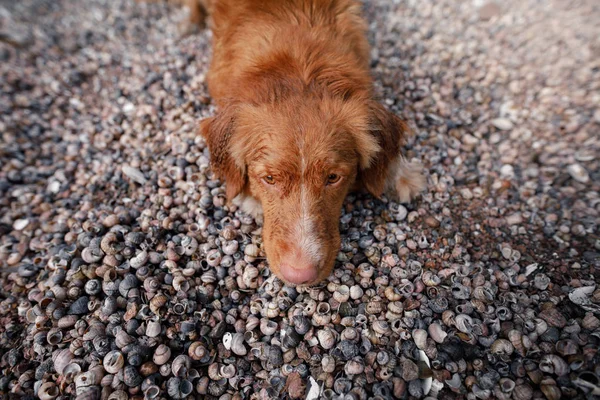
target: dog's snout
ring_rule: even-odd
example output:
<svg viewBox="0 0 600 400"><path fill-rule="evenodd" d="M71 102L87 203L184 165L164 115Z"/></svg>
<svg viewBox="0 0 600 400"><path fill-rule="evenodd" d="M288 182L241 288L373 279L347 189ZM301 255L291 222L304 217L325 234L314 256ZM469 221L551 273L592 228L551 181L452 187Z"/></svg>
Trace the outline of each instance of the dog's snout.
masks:
<svg viewBox="0 0 600 400"><path fill-rule="evenodd" d="M291 283L299 285L304 284L310 283L317 279L318 275L318 271L316 266L309 263L305 263L294 260L285 260L280 266L280 271L284 279Z"/></svg>

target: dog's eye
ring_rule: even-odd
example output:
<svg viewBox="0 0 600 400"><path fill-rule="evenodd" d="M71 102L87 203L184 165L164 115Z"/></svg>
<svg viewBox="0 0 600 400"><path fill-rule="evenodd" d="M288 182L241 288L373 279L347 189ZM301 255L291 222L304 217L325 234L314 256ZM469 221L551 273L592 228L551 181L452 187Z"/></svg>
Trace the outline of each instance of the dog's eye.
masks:
<svg viewBox="0 0 600 400"><path fill-rule="evenodd" d="M342 177L336 174L329 174L327 182L328 185L332 185L338 182L341 178Z"/></svg>
<svg viewBox="0 0 600 400"><path fill-rule="evenodd" d="M274 180L273 176L269 175L263 178L263 179L267 184L271 185L275 184L275 180Z"/></svg>

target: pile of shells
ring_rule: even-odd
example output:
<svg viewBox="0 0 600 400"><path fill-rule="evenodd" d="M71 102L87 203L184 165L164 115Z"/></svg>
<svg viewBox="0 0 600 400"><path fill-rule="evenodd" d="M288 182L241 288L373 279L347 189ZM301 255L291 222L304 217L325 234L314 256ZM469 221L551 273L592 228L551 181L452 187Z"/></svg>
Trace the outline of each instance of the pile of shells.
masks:
<svg viewBox="0 0 600 400"><path fill-rule="evenodd" d="M365 7L374 46L372 67L383 102L414 125L407 156L424 162L430 189L410 206L360 195L349 195L340 218L342 243L333 274L316 287L287 287L270 273L262 248L261 227L251 217L225 205L224 188L210 173L208 149L196 132L197 121L214 112L203 81L210 58L210 33L204 32L180 39L176 29L186 10L158 2L92 0L85 2L29 0L0 6L0 373L0 397L10 399L328 399L585 399L600 396L600 211L599 66L594 50L600 48L599 10L591 3L542 9L533 1L492 3L441 1L369 2Z"/></svg>

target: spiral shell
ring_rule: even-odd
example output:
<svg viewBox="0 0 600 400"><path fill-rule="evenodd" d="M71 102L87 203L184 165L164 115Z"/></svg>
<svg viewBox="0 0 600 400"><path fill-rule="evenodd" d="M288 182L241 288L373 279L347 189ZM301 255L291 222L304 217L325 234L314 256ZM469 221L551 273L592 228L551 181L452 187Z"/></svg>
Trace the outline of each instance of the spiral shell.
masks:
<svg viewBox="0 0 600 400"><path fill-rule="evenodd" d="M193 360L199 360L203 359L206 355L207 354L207 350L203 343L198 341L196 341L191 344L188 349L188 353L189 357Z"/></svg>
<svg viewBox="0 0 600 400"><path fill-rule="evenodd" d="M167 363L171 356L171 349L167 346L163 344L161 344L155 349L153 357L153 362L158 365L162 365L166 363Z"/></svg>
<svg viewBox="0 0 600 400"><path fill-rule="evenodd" d="M331 329L327 328L323 329L322 329L317 332L317 337L321 346L322 347L327 350L333 348L331 347L335 346L336 341L336 337L334 333Z"/></svg>
<svg viewBox="0 0 600 400"><path fill-rule="evenodd" d="M115 374L119 372L123 368L125 361L123 354L117 350L113 350L106 354L103 360L103 365L105 370L110 374Z"/></svg>
<svg viewBox="0 0 600 400"><path fill-rule="evenodd" d="M52 400L56 398L60 393L58 388L54 382L47 382L42 384L39 388L37 392L38 398L41 400Z"/></svg>

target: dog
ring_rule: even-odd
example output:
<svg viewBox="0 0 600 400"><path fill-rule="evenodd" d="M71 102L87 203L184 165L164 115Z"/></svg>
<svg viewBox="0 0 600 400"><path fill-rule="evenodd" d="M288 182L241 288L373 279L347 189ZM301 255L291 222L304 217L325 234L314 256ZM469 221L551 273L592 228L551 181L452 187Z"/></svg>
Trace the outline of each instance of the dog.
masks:
<svg viewBox="0 0 600 400"><path fill-rule="evenodd" d="M352 0L190 0L192 23L204 25L202 19L208 15L213 35L213 53L206 84L217 108L216 115L200 121L200 131L209 149L212 172L225 183L227 202L263 221L263 245L271 271L288 285L313 285L330 276L340 246L339 219L344 199L350 191L365 190L379 199L383 194L401 202L409 201L424 189L425 181L420 166L406 161L400 153L408 134L406 123L383 107L374 97L370 72L370 51L360 2Z"/></svg>

